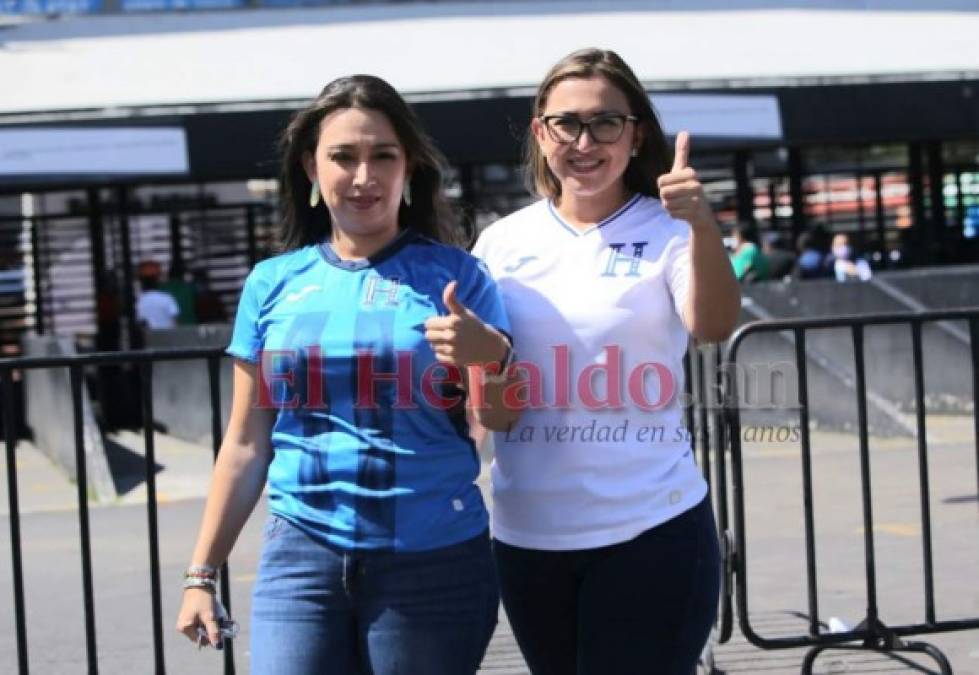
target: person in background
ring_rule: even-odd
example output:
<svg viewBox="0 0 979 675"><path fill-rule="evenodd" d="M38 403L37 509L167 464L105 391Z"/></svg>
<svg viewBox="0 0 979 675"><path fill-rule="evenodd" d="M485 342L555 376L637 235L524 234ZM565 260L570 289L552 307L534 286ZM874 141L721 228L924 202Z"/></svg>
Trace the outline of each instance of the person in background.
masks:
<svg viewBox="0 0 979 675"><path fill-rule="evenodd" d="M102 272L96 298L96 311L97 329L95 341L95 351L114 351L119 350L122 325L122 303L119 291L119 285L115 276L107 272Z"/></svg>
<svg viewBox="0 0 979 675"><path fill-rule="evenodd" d="M837 281L866 281L872 278L872 271L870 266L864 258L856 255L850 242L849 236L845 232L834 235L831 251L833 262L833 274Z"/></svg>
<svg viewBox="0 0 979 675"><path fill-rule="evenodd" d="M198 323L202 324L211 323L222 323L228 320L226 309L220 295L213 290L210 286L206 269L197 267L193 272L194 300L195 313Z"/></svg>
<svg viewBox="0 0 979 675"><path fill-rule="evenodd" d="M160 284L159 290L169 293L177 303L180 311L176 321L178 325L195 325L199 320L196 315L195 289L193 284L186 280L185 268L180 261L176 259L171 266L167 281Z"/></svg>
<svg viewBox="0 0 979 675"><path fill-rule="evenodd" d="M791 276L796 264L796 256L783 244L783 240L780 234L776 232L766 232L763 238L762 250L769 263L769 278L774 279L782 279Z"/></svg>
<svg viewBox="0 0 979 675"><path fill-rule="evenodd" d="M795 269L795 276L799 279L816 279L828 277L827 257L824 248L822 231L817 228L800 234L798 238L796 246L798 253Z"/></svg>
<svg viewBox="0 0 979 675"><path fill-rule="evenodd" d="M757 229L749 223L737 223L731 233L734 240L734 249L731 255L731 261L736 278L742 283L752 283L767 280L769 276L769 260L758 245Z"/></svg>
<svg viewBox="0 0 979 675"><path fill-rule="evenodd" d="M172 295L159 289L161 269L160 265L154 261L145 261L139 264L137 271L141 290L136 306L137 321L146 329L167 329L175 327L180 313L180 308Z"/></svg>
<svg viewBox="0 0 979 675"><path fill-rule="evenodd" d="M119 351L121 344L123 317L122 301L116 276L104 270L100 275L96 299L96 310L97 330L95 338L95 350L99 352ZM96 408L103 430L114 430L125 423L127 415L127 402L133 400L125 395L128 384L123 375L124 369L122 365L114 363L105 363L96 367L95 396Z"/></svg>

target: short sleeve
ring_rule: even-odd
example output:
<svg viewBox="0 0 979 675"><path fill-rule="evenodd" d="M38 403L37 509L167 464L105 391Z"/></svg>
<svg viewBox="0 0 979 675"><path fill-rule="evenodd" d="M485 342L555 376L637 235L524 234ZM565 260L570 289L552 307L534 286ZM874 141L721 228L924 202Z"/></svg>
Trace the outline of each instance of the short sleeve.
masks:
<svg viewBox="0 0 979 675"><path fill-rule="evenodd" d="M262 304L260 288L261 284L256 271L253 270L246 279L239 302L234 324L231 341L225 352L230 355L248 362L257 363L263 340L259 325L259 315Z"/></svg>
<svg viewBox="0 0 979 675"><path fill-rule="evenodd" d="M485 264L480 260L467 255L467 273L461 277L466 281L459 287L459 297L462 303L473 312L485 323L511 336L510 324L497 285L493 280Z"/></svg>
<svg viewBox="0 0 979 675"><path fill-rule="evenodd" d="M477 258L481 259L485 259L487 244L487 237L486 230L483 230L480 234L472 248L471 254Z"/></svg>
<svg viewBox="0 0 979 675"><path fill-rule="evenodd" d="M167 310L171 317L178 317L180 313L180 308L175 298L171 295L167 293Z"/></svg>
<svg viewBox="0 0 979 675"><path fill-rule="evenodd" d="M492 225L482 231L472 249L470 254L485 264L485 270L488 270L492 279L493 264L490 260L490 257L493 253L494 249L493 240L493 234L491 231Z"/></svg>
<svg viewBox="0 0 979 675"><path fill-rule="evenodd" d="M687 230L673 237L668 248L666 267L666 279L673 301L674 308L682 322L684 318L683 311L687 301L689 288L690 270L689 231Z"/></svg>

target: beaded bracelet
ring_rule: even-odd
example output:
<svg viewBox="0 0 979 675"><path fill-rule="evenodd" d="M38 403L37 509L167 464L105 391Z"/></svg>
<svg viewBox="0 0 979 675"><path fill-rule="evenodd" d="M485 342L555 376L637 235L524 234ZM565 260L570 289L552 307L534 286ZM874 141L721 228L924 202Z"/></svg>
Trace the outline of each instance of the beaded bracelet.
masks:
<svg viewBox="0 0 979 675"><path fill-rule="evenodd" d="M207 590L211 592L216 592L216 580L202 577L186 577L183 583L183 588L186 589L197 588Z"/></svg>
<svg viewBox="0 0 979 675"><path fill-rule="evenodd" d="M189 566L184 575L186 577L190 576L199 577L213 578L217 576L217 570L214 566L206 565L193 565Z"/></svg>

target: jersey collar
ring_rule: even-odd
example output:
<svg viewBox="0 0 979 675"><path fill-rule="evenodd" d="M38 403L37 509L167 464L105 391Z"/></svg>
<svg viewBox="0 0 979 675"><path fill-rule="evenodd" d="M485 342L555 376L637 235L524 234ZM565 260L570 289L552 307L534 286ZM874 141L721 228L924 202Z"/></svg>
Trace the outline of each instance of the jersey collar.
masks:
<svg viewBox="0 0 979 675"><path fill-rule="evenodd" d="M547 208L553 217L560 226L575 236L580 237L605 226L620 217L633 206L641 200L642 195L637 193L622 206L610 215L598 223L584 230L578 230L566 222L559 214L554 206L553 200L547 199Z"/></svg>
<svg viewBox="0 0 979 675"><path fill-rule="evenodd" d="M418 234L409 227L401 230L395 238L371 256L363 259L344 260L338 256L330 243L325 241L318 247L320 254L327 263L341 269L349 271L357 271L373 267L394 255L406 245L417 239Z"/></svg>

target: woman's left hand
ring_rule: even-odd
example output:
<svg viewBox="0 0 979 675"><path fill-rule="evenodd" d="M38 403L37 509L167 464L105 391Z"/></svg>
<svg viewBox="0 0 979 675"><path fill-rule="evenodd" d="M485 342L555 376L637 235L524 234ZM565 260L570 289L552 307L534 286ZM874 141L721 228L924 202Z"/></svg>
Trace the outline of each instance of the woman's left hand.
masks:
<svg viewBox="0 0 979 675"><path fill-rule="evenodd" d="M449 315L432 317L425 322L426 336L439 362L449 365L454 365L464 370L468 366L473 364L482 365L500 361L505 356L508 344L507 338L501 333L485 323L474 313L462 304L456 296L457 282L452 280L445 288L443 294L443 301Z"/></svg>
<svg viewBox="0 0 979 675"><path fill-rule="evenodd" d="M657 180L661 202L672 217L688 222L693 228L710 227L716 223L707 197L694 169L688 166L690 147L690 139L688 131L680 131L676 138L676 148L673 167L670 172L660 176Z"/></svg>

